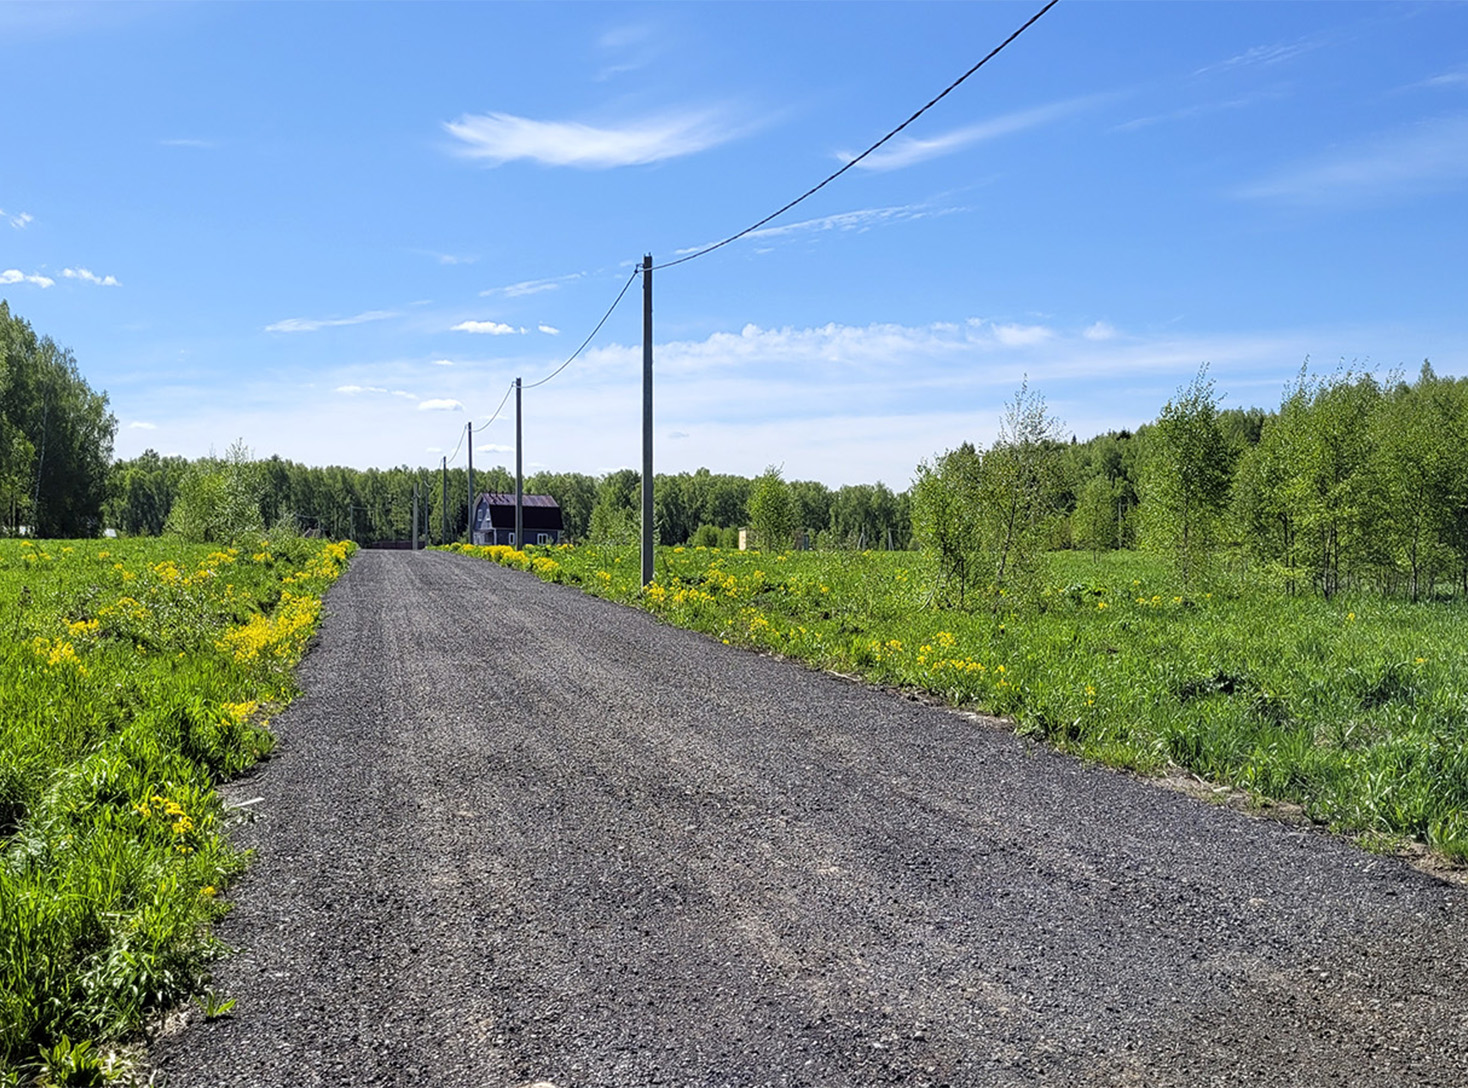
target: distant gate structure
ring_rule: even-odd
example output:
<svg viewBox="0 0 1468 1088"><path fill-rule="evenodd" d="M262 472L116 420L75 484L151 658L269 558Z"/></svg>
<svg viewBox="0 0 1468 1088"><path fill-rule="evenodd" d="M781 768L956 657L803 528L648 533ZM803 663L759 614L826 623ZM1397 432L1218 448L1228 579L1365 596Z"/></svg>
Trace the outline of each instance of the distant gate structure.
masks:
<svg viewBox="0 0 1468 1088"><path fill-rule="evenodd" d="M498 545L522 546L515 538L515 496L511 493L482 492L477 496L473 522L472 543L479 545ZM548 495L526 494L522 496L523 526L526 544L560 544L564 531L561 510L556 500Z"/></svg>

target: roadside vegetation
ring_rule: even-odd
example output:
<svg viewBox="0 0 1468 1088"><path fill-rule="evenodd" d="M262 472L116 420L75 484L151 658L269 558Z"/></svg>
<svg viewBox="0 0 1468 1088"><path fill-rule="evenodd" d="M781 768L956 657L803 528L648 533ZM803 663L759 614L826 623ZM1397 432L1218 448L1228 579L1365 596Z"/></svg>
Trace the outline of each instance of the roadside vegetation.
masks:
<svg viewBox="0 0 1468 1088"><path fill-rule="evenodd" d="M127 1078L132 1061L126 1046L171 1006L198 995L208 1016L227 1012L228 1002L206 991L208 963L222 950L210 928L227 910L226 889L246 860L224 837L239 812L223 805L215 786L251 766L272 747L267 718L295 693L292 671L316 628L323 593L344 568L354 546L255 533L233 545L188 543L177 536L153 540L0 540L0 1018L0 1084L89 1084Z"/></svg>

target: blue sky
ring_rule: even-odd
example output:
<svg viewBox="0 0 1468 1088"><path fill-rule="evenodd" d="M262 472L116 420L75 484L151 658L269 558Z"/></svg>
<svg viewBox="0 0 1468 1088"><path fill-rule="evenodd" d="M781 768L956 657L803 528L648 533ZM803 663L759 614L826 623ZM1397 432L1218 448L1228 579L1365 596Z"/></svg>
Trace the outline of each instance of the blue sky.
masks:
<svg viewBox="0 0 1468 1088"><path fill-rule="evenodd" d="M73 352L120 419L116 454L221 452L234 441L310 464L436 465L474 418L476 463L512 463L513 419L483 425L514 377L543 378L590 332L645 251L662 261L740 230L800 193L922 105L1026 19L1040 3L456 4L77 4L0 2L0 298ZM1442 374L1468 374L1468 7L1459 3L1062 3L894 142L760 233L656 276L657 469L755 473L776 462L789 477L906 486L918 459L994 435L1001 407L1025 377L1079 437L1144 422L1206 361L1226 405L1274 407L1301 363L1414 372L1426 356ZM640 463L641 298L636 284L585 355L525 399L526 466L599 473Z"/></svg>

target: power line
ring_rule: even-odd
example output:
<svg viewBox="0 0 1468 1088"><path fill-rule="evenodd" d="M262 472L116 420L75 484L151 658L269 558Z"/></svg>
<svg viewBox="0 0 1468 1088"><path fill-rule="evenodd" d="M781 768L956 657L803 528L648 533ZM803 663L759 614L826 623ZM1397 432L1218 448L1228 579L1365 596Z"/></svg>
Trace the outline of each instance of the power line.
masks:
<svg viewBox="0 0 1468 1088"><path fill-rule="evenodd" d="M900 133L995 57L1052 8L1060 0L1050 0L1007 38L930 101L860 154L795 199L736 234L677 259L654 266L654 270L669 268L696 259L748 235L798 205L855 166Z"/></svg>
<svg viewBox="0 0 1468 1088"><path fill-rule="evenodd" d="M589 344L613 313L630 287L641 271L640 265L628 279L609 308L591 332L571 356L545 377L536 382L524 385L523 389L533 389L545 384L555 377L574 361Z"/></svg>
<svg viewBox="0 0 1468 1088"><path fill-rule="evenodd" d="M504 396L495 411L481 427L486 428L497 419L514 388L514 383L510 382ZM465 436L468 429L467 423L461 430L459 441L453 453L449 458L448 464L452 465L456 462L460 450L463 446Z"/></svg>

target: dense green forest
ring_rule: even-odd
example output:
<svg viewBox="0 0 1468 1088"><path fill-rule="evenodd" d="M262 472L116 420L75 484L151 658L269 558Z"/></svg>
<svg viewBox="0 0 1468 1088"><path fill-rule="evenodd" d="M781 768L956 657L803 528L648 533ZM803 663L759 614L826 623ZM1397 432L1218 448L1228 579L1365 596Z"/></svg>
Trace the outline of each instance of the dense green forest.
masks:
<svg viewBox="0 0 1468 1088"><path fill-rule="evenodd" d="M1023 387L1002 413L999 437L985 450L966 443L917 466L911 486L897 493L882 483L831 488L817 481L786 481L774 466L755 479L708 471L659 475L654 483L658 543L733 546L742 526L767 545L839 549L923 548L938 557L941 593L960 602L1022 596L1036 584L1040 555L1058 549L1145 548L1168 556L1184 588L1243 571L1291 593L1368 589L1416 599L1449 590L1468 592L1468 379L1439 377L1426 362L1414 378L1341 370L1324 377L1302 368L1275 409L1224 409L1204 367L1149 423L1080 441L1064 435L1038 393ZM49 536L150 535L172 532L194 540L226 540L246 530L276 527L370 544L411 538L414 488L419 494L420 537L432 543L465 538L469 501L467 469L360 469L257 458L240 442L221 455L190 461L153 452L113 463L114 422L105 395L89 389L70 354L0 304L0 533ZM571 540L631 544L639 534L640 476L630 469L599 476L545 471L526 478L525 490L557 498ZM513 491L513 477L501 466L475 471L474 490Z"/></svg>

